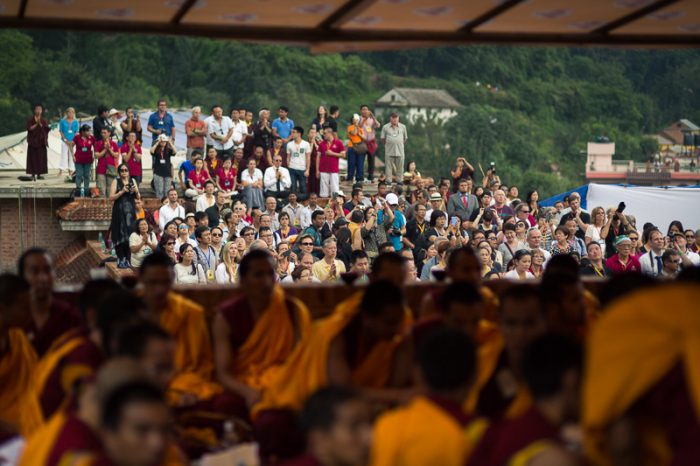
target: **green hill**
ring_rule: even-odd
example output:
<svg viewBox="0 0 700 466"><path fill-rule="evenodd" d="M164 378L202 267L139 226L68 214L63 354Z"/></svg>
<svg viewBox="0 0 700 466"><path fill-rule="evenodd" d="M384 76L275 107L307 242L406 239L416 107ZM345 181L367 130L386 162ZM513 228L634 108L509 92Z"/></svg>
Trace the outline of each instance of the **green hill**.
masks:
<svg viewBox="0 0 700 466"><path fill-rule="evenodd" d="M344 120L363 103L371 103L394 86L445 88L463 105L459 115L442 127L430 121L410 128L407 159L417 161L420 172L445 177L455 156L464 154L473 164L495 162L504 181L529 187L536 186L545 195L583 182L585 142L604 135L617 143L618 158L643 160L655 147L643 137L682 117L700 122L700 89L695 78L700 74L700 50L639 50L503 47L476 46L377 53L311 56L305 49L178 37L0 30L3 47L0 59L0 119L3 123L1 134L21 131L34 101L44 103L53 119L69 105L81 112L92 114L100 103L113 107L153 107L157 99L165 96L172 106L209 105L219 103L228 109L233 105L254 109L288 105L294 121L308 127L318 104L339 104Z"/></svg>

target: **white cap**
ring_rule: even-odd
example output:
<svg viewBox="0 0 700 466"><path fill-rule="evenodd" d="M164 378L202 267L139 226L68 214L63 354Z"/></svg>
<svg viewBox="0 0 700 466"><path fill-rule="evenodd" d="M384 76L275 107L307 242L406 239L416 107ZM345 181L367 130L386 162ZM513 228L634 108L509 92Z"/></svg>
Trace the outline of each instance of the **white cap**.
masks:
<svg viewBox="0 0 700 466"><path fill-rule="evenodd" d="M114 108L112 108L111 110L110 108L108 115L111 116L117 114L119 114L119 111Z"/></svg>
<svg viewBox="0 0 700 466"><path fill-rule="evenodd" d="M393 193L390 193L386 195L386 200L387 204L392 205L398 205L399 201L398 197L397 195Z"/></svg>

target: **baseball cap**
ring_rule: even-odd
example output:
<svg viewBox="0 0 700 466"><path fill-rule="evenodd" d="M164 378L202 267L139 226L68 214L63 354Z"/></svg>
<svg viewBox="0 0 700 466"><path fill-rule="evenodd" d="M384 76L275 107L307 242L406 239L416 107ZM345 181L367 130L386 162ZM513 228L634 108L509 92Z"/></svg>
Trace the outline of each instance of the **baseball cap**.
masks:
<svg viewBox="0 0 700 466"><path fill-rule="evenodd" d="M392 205L398 205L399 201L398 197L397 195L393 193L390 193L386 195L386 200L387 204Z"/></svg>
<svg viewBox="0 0 700 466"><path fill-rule="evenodd" d="M438 201L442 200L442 198L440 194L438 193L434 193L430 195L430 201Z"/></svg>
<svg viewBox="0 0 700 466"><path fill-rule="evenodd" d="M195 217L195 214L192 212L190 212L185 215L185 219L186 219L190 217Z"/></svg>
<svg viewBox="0 0 700 466"><path fill-rule="evenodd" d="M111 116L117 114L119 114L119 111L114 108L113 108L109 110L108 115Z"/></svg>
<svg viewBox="0 0 700 466"><path fill-rule="evenodd" d="M334 223L334 228L339 228L341 227L349 224L349 222L345 217L341 217L337 219L336 219Z"/></svg>

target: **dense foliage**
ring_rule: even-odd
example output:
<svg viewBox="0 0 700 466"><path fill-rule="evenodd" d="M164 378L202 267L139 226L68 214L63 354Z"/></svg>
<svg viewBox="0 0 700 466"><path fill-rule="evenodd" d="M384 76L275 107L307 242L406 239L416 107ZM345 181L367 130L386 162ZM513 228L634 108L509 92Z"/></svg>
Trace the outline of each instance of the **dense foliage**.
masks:
<svg viewBox="0 0 700 466"><path fill-rule="evenodd" d="M694 76L700 75L700 53L696 50L627 50L507 47L467 47L359 54L312 56L304 49L193 38L3 30L0 35L4 47L0 55L0 118L3 133L20 132L33 102L43 102L53 119L69 105L88 115L100 104L123 109L127 105L152 108L159 97L166 97L173 106L222 104L226 109L234 104L254 109L282 104L289 106L293 120L308 127L319 103L340 105L343 121L364 102L371 103L393 86L445 88L463 105L459 116L443 127L429 121L409 128L408 159L417 159L419 171L435 176L446 176L454 156L465 154L474 165L495 161L504 180L524 186L538 186L546 195L583 182L585 142L602 135L616 142L618 158L643 160L654 147L643 137L682 117L700 122L700 90Z"/></svg>

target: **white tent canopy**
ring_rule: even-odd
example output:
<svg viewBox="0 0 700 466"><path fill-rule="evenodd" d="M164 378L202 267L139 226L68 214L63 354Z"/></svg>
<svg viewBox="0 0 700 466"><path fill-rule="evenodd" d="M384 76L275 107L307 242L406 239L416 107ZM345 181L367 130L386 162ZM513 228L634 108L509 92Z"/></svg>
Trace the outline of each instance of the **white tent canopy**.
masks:
<svg viewBox="0 0 700 466"><path fill-rule="evenodd" d="M700 187L647 187L589 184L586 198L588 211L597 206L601 206L605 208L616 206L621 202L625 202L626 206L625 214L636 216L637 227L641 229L645 223L650 222L657 226L665 233L672 220L680 220L685 229L700 230Z"/></svg>

